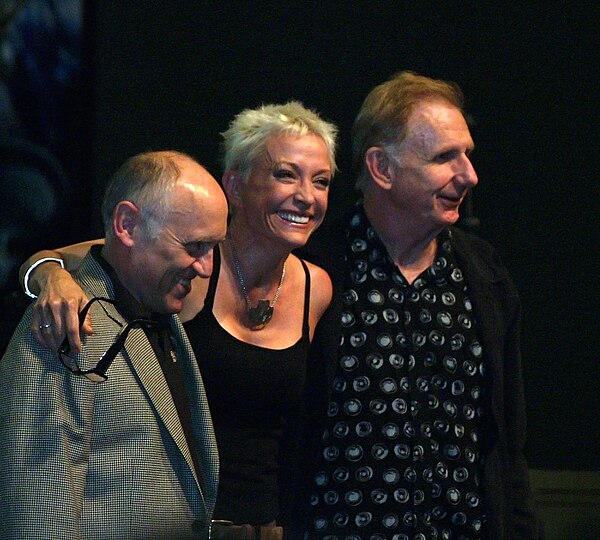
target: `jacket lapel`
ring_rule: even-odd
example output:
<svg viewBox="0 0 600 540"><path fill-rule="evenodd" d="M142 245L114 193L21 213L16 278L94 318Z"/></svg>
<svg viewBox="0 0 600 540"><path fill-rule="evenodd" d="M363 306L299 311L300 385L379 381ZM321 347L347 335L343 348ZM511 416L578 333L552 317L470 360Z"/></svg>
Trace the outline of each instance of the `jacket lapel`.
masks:
<svg viewBox="0 0 600 540"><path fill-rule="evenodd" d="M194 467L190 449L187 443L175 404L158 360L151 345L142 328L135 328L128 335L124 349L120 352L132 367L157 414L185 459L198 487L202 500L204 496L201 488L202 484ZM96 296L101 296L114 298L114 292L108 276L92 256L88 255L82 263L79 274L83 285ZM104 304L109 315L124 326L127 323L113 304ZM195 407L196 403L191 401L191 407Z"/></svg>
<svg viewBox="0 0 600 540"><path fill-rule="evenodd" d="M199 487L200 486L191 455L179 417L178 413L162 369L151 345L142 329L138 328L131 331L127 339L124 353L131 364L159 417L184 457Z"/></svg>
<svg viewBox="0 0 600 540"><path fill-rule="evenodd" d="M495 420L493 438L497 437L498 426L503 424L501 398L504 385L502 363L502 358L504 347L502 339L505 324L502 310L496 291L497 285L503 277L496 272L494 268L482 261L478 253L470 249L468 243L464 240L463 233L453 228L453 237L457 247L456 254L460 267L463 271L468 289L468 293L471 298L486 361L485 366L491 387L490 398L490 406ZM487 444L492 444L488 438Z"/></svg>

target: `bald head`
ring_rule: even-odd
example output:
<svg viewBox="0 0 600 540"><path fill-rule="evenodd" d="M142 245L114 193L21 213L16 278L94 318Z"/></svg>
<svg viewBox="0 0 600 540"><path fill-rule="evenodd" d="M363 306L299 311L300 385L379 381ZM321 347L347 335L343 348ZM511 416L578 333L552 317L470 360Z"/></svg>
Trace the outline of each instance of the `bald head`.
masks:
<svg viewBox="0 0 600 540"><path fill-rule="evenodd" d="M130 159L117 171L107 190L103 206L103 214L107 235L102 254L115 270L120 281L138 301L150 311L164 313L176 313L182 309L184 299L191 290L191 282L196 276L209 277L212 271L212 255L214 246L225 238L227 223L227 201L220 186L207 170L190 157L182 153L168 151L140 154Z"/></svg>
<svg viewBox="0 0 600 540"><path fill-rule="evenodd" d="M106 190L102 207L102 217L107 238L112 237L112 223L113 213L119 202L127 200L133 203L140 211L149 238L154 238L162 227L169 212L182 209L174 209L170 203L175 187L187 185L188 189L202 196L195 199L200 209L211 203L221 206L227 203L219 185L207 170L186 154L174 151L158 151L138 154L127 160L113 176Z"/></svg>
<svg viewBox="0 0 600 540"><path fill-rule="evenodd" d="M181 220L193 220L196 224L208 228L216 225L215 233L218 237L221 229L221 236L226 233L227 201L223 191L212 175L202 166L188 156L181 154L177 154L170 157L178 169L178 176L171 191L167 195L159 216L153 218L162 225L174 218Z"/></svg>

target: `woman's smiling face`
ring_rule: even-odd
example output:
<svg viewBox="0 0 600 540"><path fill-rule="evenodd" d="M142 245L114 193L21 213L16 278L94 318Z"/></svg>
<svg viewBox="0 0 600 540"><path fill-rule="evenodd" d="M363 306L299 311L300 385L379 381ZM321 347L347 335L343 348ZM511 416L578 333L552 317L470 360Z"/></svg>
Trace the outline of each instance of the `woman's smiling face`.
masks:
<svg viewBox="0 0 600 540"><path fill-rule="evenodd" d="M333 174L327 146L321 137L313 134L299 136L278 134L269 138L266 142L264 151L257 161L245 182L240 181L238 185L239 197L236 204L236 213L242 214L248 227L260 234L273 235L280 239L284 239L295 247L299 247L305 244L314 230L320 226L327 211L329 188Z"/></svg>

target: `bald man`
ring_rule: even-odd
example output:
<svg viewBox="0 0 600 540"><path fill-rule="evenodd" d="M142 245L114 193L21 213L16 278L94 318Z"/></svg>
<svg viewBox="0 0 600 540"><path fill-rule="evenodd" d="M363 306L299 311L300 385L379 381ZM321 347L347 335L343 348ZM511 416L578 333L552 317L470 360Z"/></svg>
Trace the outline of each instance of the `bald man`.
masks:
<svg viewBox="0 0 600 540"><path fill-rule="evenodd" d="M95 330L71 349L68 340L54 344L54 351L42 346L31 334L32 308L27 309L0 364L0 538L207 538L216 496L218 461L212 425L198 366L177 315L194 277L211 275L213 247L226 236L227 199L213 177L189 156L171 151L140 154L128 160L114 175L106 191L102 209L106 238L104 245L94 245L73 275L90 300L82 312L82 324L86 312ZM38 320L35 329L50 341L55 331L49 321Z"/></svg>

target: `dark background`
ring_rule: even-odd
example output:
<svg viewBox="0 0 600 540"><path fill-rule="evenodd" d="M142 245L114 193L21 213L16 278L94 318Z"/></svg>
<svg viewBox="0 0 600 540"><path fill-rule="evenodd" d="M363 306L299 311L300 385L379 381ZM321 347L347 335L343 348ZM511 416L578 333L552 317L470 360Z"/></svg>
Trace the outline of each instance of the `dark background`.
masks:
<svg viewBox="0 0 600 540"><path fill-rule="evenodd" d="M591 61L597 50L598 9L576 2L560 7L542 3L498 7L486 2L326 1L314 2L192 1L84 2L81 49L82 67L79 90L72 99L78 113L77 130L71 130L72 156L63 156L72 186L66 197L70 204L56 242L81 240L100 235L99 200L109 175L128 157L142 150L171 148L190 152L219 177L219 134L242 108L297 99L340 126L339 174L331 192L330 215L335 218L353 197L348 135L354 117L368 91L397 71L409 69L429 76L457 81L464 91L476 149L472 159L481 181L474 194L474 213L482 222L477 232L497 247L520 289L524 307L523 346L529 425L528 457L531 467L545 469L600 470L599 402L597 362L600 358L598 255L598 181L594 174L598 166L597 94L598 66ZM42 235L24 247L27 256L40 243L48 248L49 237Z"/></svg>

